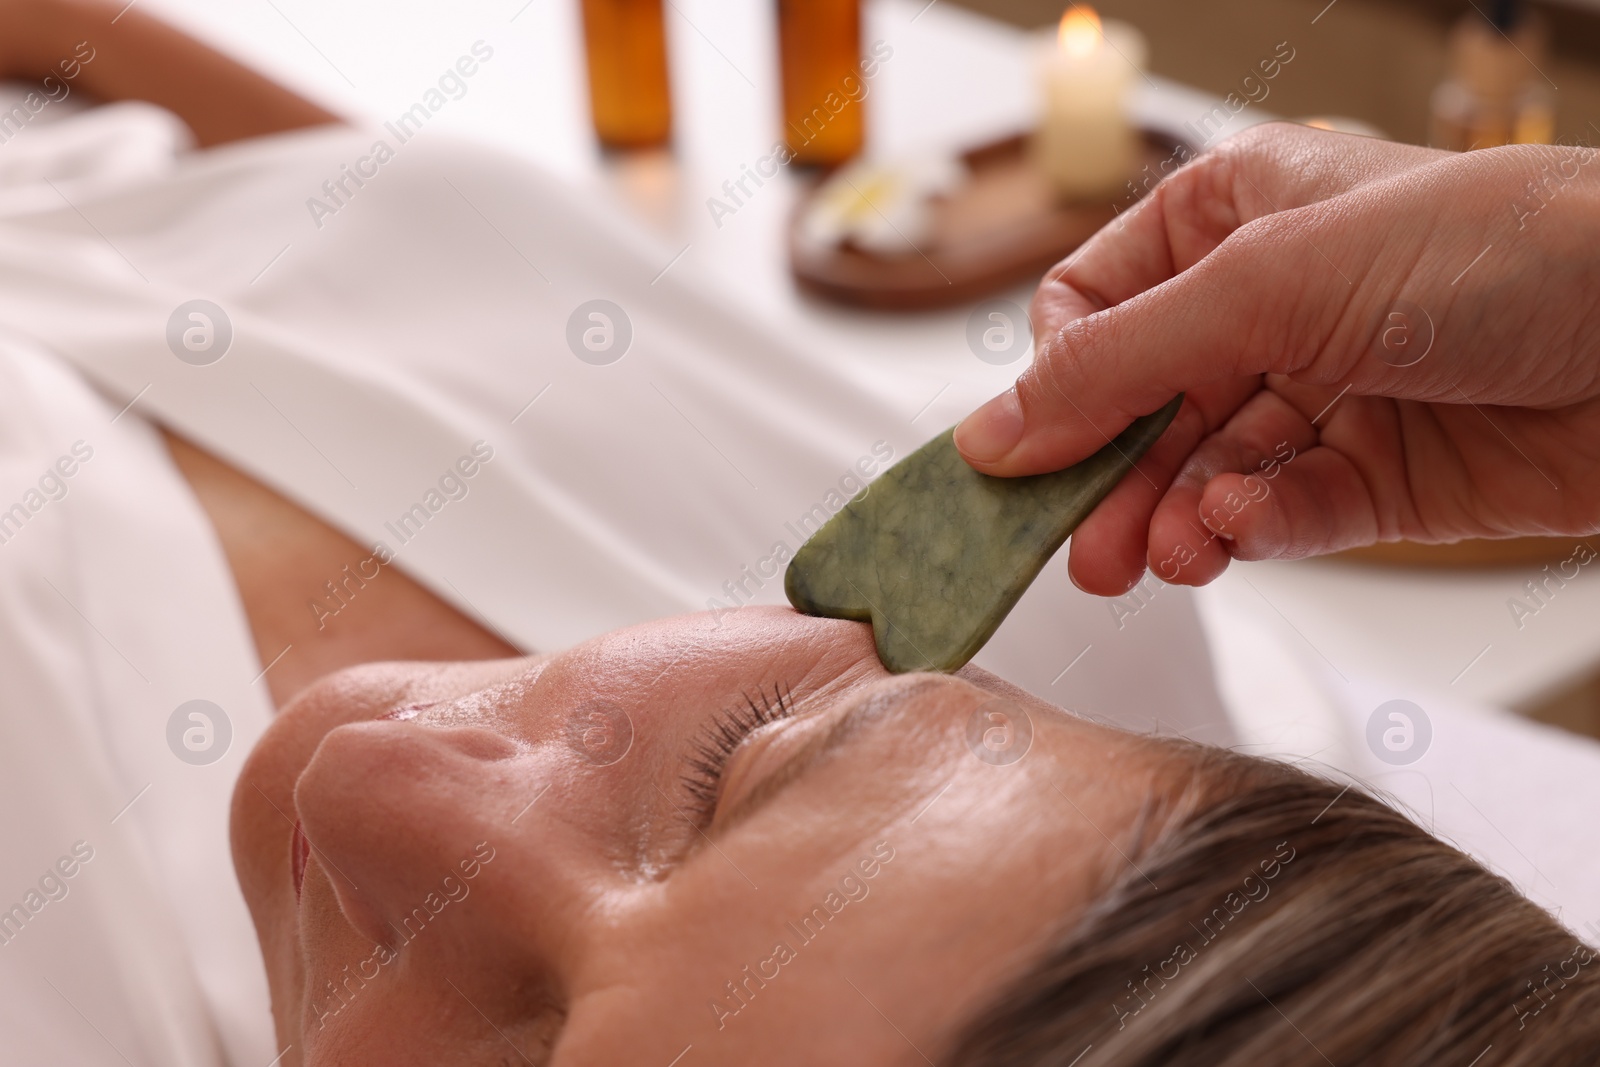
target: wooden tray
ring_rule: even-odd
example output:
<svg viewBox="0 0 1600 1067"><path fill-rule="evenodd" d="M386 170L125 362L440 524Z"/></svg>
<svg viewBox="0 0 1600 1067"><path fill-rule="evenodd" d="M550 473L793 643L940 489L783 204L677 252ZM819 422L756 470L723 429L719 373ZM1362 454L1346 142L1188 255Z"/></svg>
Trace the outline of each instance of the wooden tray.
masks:
<svg viewBox="0 0 1600 1067"><path fill-rule="evenodd" d="M1570 558L1583 536L1565 537L1523 537L1493 540L1471 539L1449 544L1425 544L1409 542L1382 543L1340 552L1328 558L1360 563L1412 567L1471 570L1475 569L1538 568L1547 563L1556 563Z"/></svg>
<svg viewBox="0 0 1600 1067"><path fill-rule="evenodd" d="M934 204L934 235L923 244L922 251L887 257L863 251L848 243L822 249L808 249L797 237L799 223L810 201L810 193L799 202L789 227L789 256L793 275L803 290L837 302L880 310L915 311L968 303L1016 284L1037 279L1136 200L1125 188L1119 202L1064 204L1057 202L1044 174L1033 165L1027 150L1027 135L1016 135L970 150L962 156L971 178L951 197ZM1183 144L1168 134L1143 131L1145 162L1158 174L1161 162L1179 153Z"/></svg>

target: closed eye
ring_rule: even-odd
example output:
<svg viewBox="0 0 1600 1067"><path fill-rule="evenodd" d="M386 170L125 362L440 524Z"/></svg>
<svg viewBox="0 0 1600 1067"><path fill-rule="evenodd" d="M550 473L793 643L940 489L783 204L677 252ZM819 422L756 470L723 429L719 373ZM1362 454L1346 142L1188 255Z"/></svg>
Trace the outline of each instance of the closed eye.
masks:
<svg viewBox="0 0 1600 1067"><path fill-rule="evenodd" d="M776 686L771 695L760 689L755 696L746 695L744 704L719 712L692 740L684 755L685 773L679 778L689 796L691 823L702 830L710 825L721 790L722 779L731 756L745 740L761 728L790 717L793 713L792 691Z"/></svg>

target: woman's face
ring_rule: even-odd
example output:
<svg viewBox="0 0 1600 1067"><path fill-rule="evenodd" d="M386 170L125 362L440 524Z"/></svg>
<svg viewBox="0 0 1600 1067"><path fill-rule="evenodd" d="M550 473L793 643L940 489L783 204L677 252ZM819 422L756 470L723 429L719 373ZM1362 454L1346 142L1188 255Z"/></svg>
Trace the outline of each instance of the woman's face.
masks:
<svg viewBox="0 0 1600 1067"><path fill-rule="evenodd" d="M1044 949L1043 934L1078 910L1124 867L1131 824L1160 781L1149 742L1069 716L984 674L889 676L876 660L867 626L750 607L731 614L679 617L616 632L551 657L469 664L379 664L343 672L312 688L281 715L252 755L234 797L234 858L263 943L285 1063L479 1065L920 1064L935 1059L960 1022Z"/></svg>

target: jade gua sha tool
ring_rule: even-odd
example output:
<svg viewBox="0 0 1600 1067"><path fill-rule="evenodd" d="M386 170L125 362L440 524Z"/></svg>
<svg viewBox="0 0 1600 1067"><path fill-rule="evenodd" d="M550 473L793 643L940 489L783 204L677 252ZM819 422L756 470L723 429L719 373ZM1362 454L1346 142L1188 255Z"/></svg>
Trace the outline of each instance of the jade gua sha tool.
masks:
<svg viewBox="0 0 1600 1067"><path fill-rule="evenodd" d="M992 477L974 471L957 452L949 429L889 469L830 519L798 551L785 572L785 590L792 605L804 614L872 622L879 659L892 672L959 670L983 647L1050 557L1168 427L1182 404L1181 394L1157 412L1134 420L1114 441L1085 460L1060 472L1015 478Z"/></svg>

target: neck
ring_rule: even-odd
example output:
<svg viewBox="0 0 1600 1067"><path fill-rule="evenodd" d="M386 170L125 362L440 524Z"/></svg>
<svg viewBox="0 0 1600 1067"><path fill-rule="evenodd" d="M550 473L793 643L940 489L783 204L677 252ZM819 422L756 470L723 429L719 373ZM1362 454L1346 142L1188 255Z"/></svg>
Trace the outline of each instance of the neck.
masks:
<svg viewBox="0 0 1600 1067"><path fill-rule="evenodd" d="M272 490L179 437L165 433L171 453L214 526L238 588L273 701L280 708L299 691L322 676L343 667L383 660L480 660L521 655L521 651L435 596L392 564L382 564L373 553Z"/></svg>

